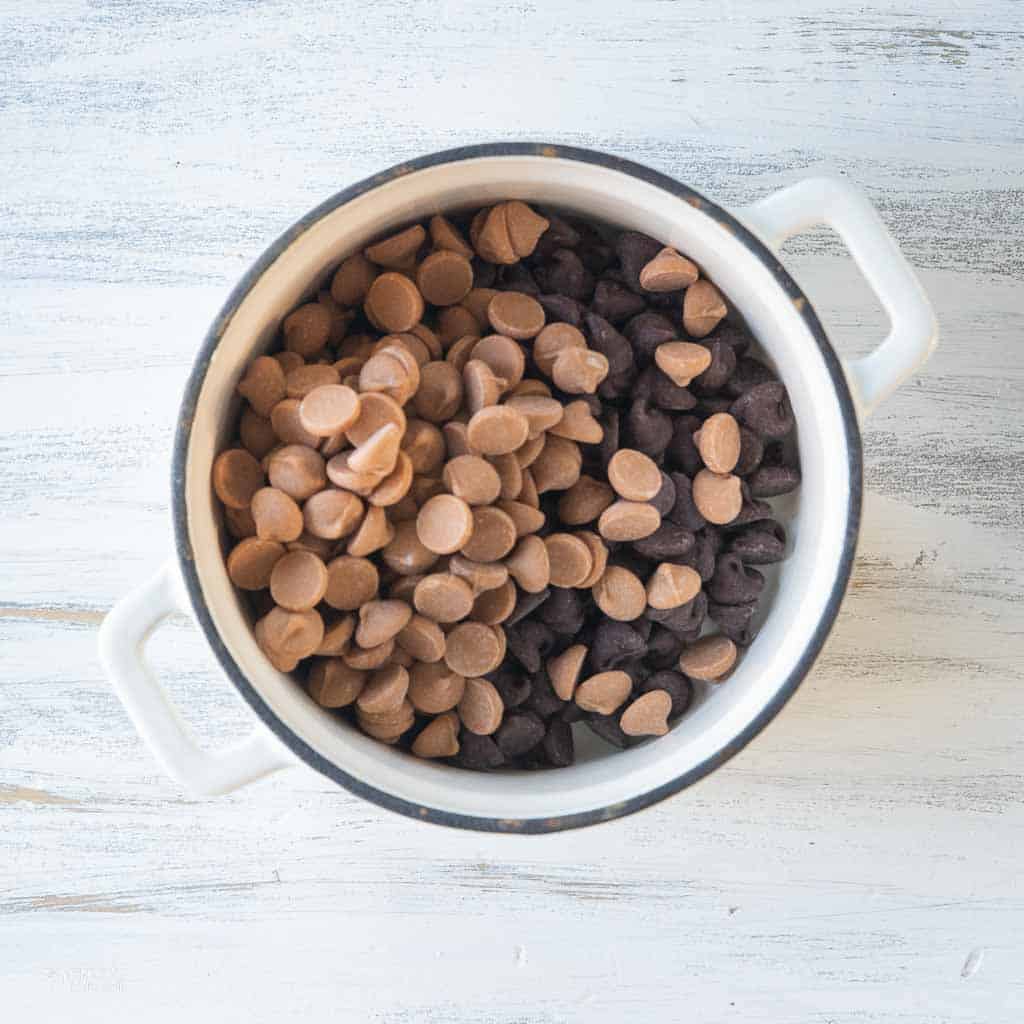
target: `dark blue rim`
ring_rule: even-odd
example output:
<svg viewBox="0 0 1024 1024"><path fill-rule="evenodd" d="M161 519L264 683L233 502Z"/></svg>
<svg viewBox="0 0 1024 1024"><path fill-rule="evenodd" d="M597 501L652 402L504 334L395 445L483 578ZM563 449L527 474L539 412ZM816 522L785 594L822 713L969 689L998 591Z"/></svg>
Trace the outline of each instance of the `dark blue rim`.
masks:
<svg viewBox="0 0 1024 1024"><path fill-rule="evenodd" d="M542 834L583 827L629 815L658 802L697 782L738 753L778 714L811 669L834 623L851 573L859 528L862 492L862 449L855 409L841 365L808 299L769 249L731 215L690 188L658 172L625 159L585 149L538 143L503 143L462 147L428 155L396 166L342 190L305 215L268 247L230 294L205 337L188 380L178 418L172 463L172 510L176 547L183 577L195 615L226 674L258 716L298 757L345 789L380 806L418 820L451 827L496 833ZM760 260L798 309L823 356L841 408L849 460L850 492L843 550L827 605L807 648L779 691L742 733L704 762L665 784L632 799L598 809L552 818L512 820L456 814L403 800L360 781L313 750L275 715L240 669L215 628L201 590L188 531L185 495L185 470L196 404L212 357L227 324L257 280L295 240L319 220L347 202L397 178L435 166L479 158L523 155L567 159L611 169L649 183L701 210L741 242Z"/></svg>

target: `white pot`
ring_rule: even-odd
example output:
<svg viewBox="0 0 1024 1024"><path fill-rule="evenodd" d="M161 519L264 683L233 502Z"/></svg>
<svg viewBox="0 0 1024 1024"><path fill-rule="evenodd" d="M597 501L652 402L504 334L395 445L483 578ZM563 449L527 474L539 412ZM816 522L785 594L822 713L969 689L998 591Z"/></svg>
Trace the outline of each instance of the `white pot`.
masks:
<svg viewBox="0 0 1024 1024"><path fill-rule="evenodd" d="M731 215L686 187L645 167L592 152L530 143L473 147L429 156L390 170L337 194L301 220L266 252L235 289L202 346L183 399L171 484L178 559L112 609L101 630L100 647L110 678L141 734L169 773L196 794L223 793L300 759L361 796L421 820L494 831L543 832L595 823L638 810L696 781L737 753L776 714L805 676L833 623L849 576L858 534L862 478L858 415L863 417L929 356L938 335L932 310L917 281L874 210L861 194L842 181L809 179ZM257 646L245 613L226 573L210 481L212 459L229 438L238 409L234 388L249 361L272 344L283 316L321 283L341 259L390 229L447 209L476 206L511 197L555 206L652 235L692 257L738 308L787 386L798 425L802 480L798 498L787 506L791 552L780 568L761 632L727 683L705 689L696 705L667 736L623 752L585 752L574 767L543 773L476 773L416 759L375 742L316 705L291 678L274 670ZM177 609L193 613L225 671L260 719L248 741L218 753L202 752L143 660L142 645L152 629ZM891 318L892 331L868 357L844 363L836 356L809 303L769 248L807 225L828 223L840 234Z"/></svg>

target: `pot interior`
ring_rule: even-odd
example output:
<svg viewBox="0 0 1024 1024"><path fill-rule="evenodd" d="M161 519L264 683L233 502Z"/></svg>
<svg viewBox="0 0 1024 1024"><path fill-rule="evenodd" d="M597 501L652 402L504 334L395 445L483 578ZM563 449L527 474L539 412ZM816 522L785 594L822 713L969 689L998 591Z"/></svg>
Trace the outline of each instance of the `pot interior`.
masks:
<svg viewBox="0 0 1024 1024"><path fill-rule="evenodd" d="M199 387L188 440L184 485L188 546L182 557L186 577L193 573L202 598L192 591L200 621L208 618L223 645L217 653L246 696L298 752L316 764L309 751L369 788L428 811L485 819L550 819L600 810L604 818L623 813L630 801L696 778L743 745L783 703L806 670L832 620L845 581L856 518L850 479L859 495L859 459L844 383L828 348L813 337L800 304L779 285L774 258L763 262L711 208L615 167L560 156L524 154L474 157L391 175L340 205L327 203L289 233L279 251L255 277L220 331L220 341L199 359ZM695 259L743 317L788 388L798 425L803 484L793 498L774 502L789 533L790 556L771 575L761 632L726 683L703 688L695 705L667 735L624 752L613 751L578 726L579 762L573 767L547 772L481 774L423 761L381 745L317 706L292 678L273 669L254 642L248 613L229 580L224 565L220 519L210 487L211 462L231 434L240 407L233 391L248 362L273 344L282 317L321 285L341 259L392 229L437 213L511 198L544 204L650 234Z"/></svg>

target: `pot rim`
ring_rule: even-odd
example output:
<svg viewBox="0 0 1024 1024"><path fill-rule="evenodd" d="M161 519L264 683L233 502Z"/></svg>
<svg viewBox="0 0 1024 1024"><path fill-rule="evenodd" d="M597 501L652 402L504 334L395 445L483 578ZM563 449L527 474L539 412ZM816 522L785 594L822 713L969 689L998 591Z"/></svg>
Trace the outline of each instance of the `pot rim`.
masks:
<svg viewBox="0 0 1024 1024"><path fill-rule="evenodd" d="M204 337L185 386L173 444L171 491L175 546L184 585L197 620L226 675L258 717L297 757L348 791L382 807L414 819L455 828L495 833L544 834L593 825L629 815L655 804L701 780L736 755L773 720L799 687L817 658L836 619L852 569L860 526L863 458L857 413L842 366L808 298L767 246L731 214L685 184L636 162L589 149L544 143L508 142L465 146L432 153L398 164L337 192L299 219L266 248L230 293ZM572 160L620 172L651 184L701 210L735 236L765 267L794 304L819 349L838 399L849 457L850 482L843 547L833 584L818 624L794 668L760 712L737 736L696 766L656 788L612 805L551 818L504 819L461 814L421 805L393 795L355 777L314 750L273 712L236 662L216 629L203 595L189 537L186 498L186 468L194 415L209 365L226 326L258 280L294 241L324 217L357 197L400 177L440 165L479 158L531 156Z"/></svg>

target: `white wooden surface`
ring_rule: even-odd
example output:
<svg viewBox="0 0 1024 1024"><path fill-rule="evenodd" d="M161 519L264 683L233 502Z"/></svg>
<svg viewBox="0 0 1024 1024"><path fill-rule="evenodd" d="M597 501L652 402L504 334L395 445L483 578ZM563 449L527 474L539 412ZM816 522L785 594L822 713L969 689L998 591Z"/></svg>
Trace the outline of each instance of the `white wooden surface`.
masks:
<svg viewBox="0 0 1024 1024"><path fill-rule="evenodd" d="M1016 2L902 4L582 2L166 3L0 2L0 1017L6 1021L173 1021L622 1022L1005 1022L1024 1013L1024 842L1022 440L1024 8ZM509 137L567 141L612 150L665 170L728 204L747 201L813 170L844 174L867 189L916 265L939 313L944 337L936 358L865 429L868 497L861 554L848 600L825 655L785 714L747 751L701 786L642 815L596 829L546 838L495 837L425 828L357 801L301 768L227 798L191 801L160 775L104 681L95 658L96 626L107 606L159 563L169 549L167 452L180 388L201 335L231 285L272 237L331 191L394 161L448 145ZM822 232L790 244L789 261L842 350L865 351L882 332L883 317L836 241ZM192 721L214 743L242 733L248 718L185 621L159 634L153 652Z"/></svg>

